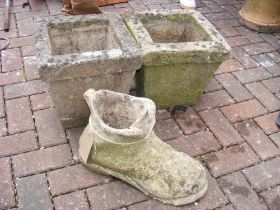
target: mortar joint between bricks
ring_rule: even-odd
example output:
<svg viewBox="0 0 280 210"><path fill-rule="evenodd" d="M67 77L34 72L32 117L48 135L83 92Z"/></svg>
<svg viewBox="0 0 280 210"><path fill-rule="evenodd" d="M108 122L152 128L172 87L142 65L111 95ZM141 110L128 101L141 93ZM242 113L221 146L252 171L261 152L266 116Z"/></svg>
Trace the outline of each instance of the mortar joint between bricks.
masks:
<svg viewBox="0 0 280 210"><path fill-rule="evenodd" d="M88 205L89 207L90 210L91 208L91 204L88 196L86 192L86 190L84 190L85 197Z"/></svg>
<svg viewBox="0 0 280 210"><path fill-rule="evenodd" d="M46 172L45 172L41 174L45 174L46 178L46 180L48 188L49 196L50 200L53 205L53 209L55 209L55 207L52 194L51 195L51 190L49 182L48 177Z"/></svg>
<svg viewBox="0 0 280 210"><path fill-rule="evenodd" d="M68 167L76 164L74 163L70 163L68 164L67 164L61 167L57 167L41 171L30 173L16 177L15 178L15 179L22 178L23 178L34 175L39 174L47 173L55 170L62 169L66 167ZM29 152L24 152L27 153ZM37 151L36 149L35 151Z"/></svg>
<svg viewBox="0 0 280 210"><path fill-rule="evenodd" d="M89 188L95 187L110 183L114 181L116 181L116 180L113 176L112 179L109 180L105 182L101 183L94 184L90 186L77 188L77 189L70 190L66 192L60 193L56 195L53 195L51 194L53 198L55 198L59 196L64 195L70 194L77 191L85 191L86 194L86 190ZM48 172L50 172L49 170Z"/></svg>
<svg viewBox="0 0 280 210"><path fill-rule="evenodd" d="M12 182L14 187L14 192L15 202L15 206L13 207L17 207L18 205L18 198L16 186L16 179L17 179L14 174L13 165L12 157L9 157L10 162L11 172L12 177L10 178L12 178Z"/></svg>
<svg viewBox="0 0 280 210"><path fill-rule="evenodd" d="M268 209L269 209L266 203L267 202L263 202L265 201L259 196L260 193L267 190L268 189L266 189L262 191L258 192L254 189L249 180L243 172L244 169L248 168L250 167L247 167L245 168L241 170L240 171L240 172L247 182L251 188L257 195L259 200L261 200L261 201L267 208ZM263 160L262 162L264 162ZM258 164L260 164L259 162Z"/></svg>

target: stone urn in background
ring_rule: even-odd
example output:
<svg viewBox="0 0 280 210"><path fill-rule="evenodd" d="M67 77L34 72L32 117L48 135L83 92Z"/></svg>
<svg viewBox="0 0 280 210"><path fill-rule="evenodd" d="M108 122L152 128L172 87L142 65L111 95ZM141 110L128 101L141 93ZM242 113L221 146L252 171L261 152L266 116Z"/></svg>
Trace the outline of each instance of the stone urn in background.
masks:
<svg viewBox="0 0 280 210"><path fill-rule="evenodd" d="M280 31L280 1L278 0L245 0L245 1L239 13L241 17L241 21L240 22L250 29L260 32L269 33Z"/></svg>

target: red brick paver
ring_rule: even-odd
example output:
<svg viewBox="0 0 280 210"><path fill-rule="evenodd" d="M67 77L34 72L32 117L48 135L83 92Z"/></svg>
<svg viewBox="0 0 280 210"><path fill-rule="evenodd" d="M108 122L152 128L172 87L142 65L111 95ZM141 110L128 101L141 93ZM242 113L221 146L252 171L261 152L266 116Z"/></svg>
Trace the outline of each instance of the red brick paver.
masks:
<svg viewBox="0 0 280 210"><path fill-rule="evenodd" d="M257 61L258 61L259 64L268 70L271 74L275 76L279 76L280 74L279 69L280 71L280 66L271 59L265 54L262 54L258 55L252 57Z"/></svg>
<svg viewBox="0 0 280 210"><path fill-rule="evenodd" d="M266 115L261 116L254 119L257 123L263 130L266 134L271 134L280 131L279 126L278 128L276 124L275 123L276 118L279 114L279 112L273 112L275 113L270 113Z"/></svg>
<svg viewBox="0 0 280 210"><path fill-rule="evenodd" d="M279 172L280 157L276 157L278 158L271 159L254 166L244 169L243 172L246 177L249 181L252 187L258 192L278 185L280 184L280 170Z"/></svg>
<svg viewBox="0 0 280 210"><path fill-rule="evenodd" d="M219 178L219 183L222 189L229 198L229 199L237 209L246 209L265 210L266 206L262 203L258 197L258 196L250 186L243 175L239 172L237 172L232 174Z"/></svg>
<svg viewBox="0 0 280 210"><path fill-rule="evenodd" d="M37 140L35 136L35 132L33 131L29 131L27 132L21 133L7 136L3 137L0 138L0 157L5 156L9 156L21 153L38 149L38 145Z"/></svg>
<svg viewBox="0 0 280 210"><path fill-rule="evenodd" d="M200 111L208 109L212 109L215 108L220 107L234 103L234 101L228 93L224 90L218 90L220 91L211 92L203 94L198 102L194 107L194 108L196 111Z"/></svg>
<svg viewBox="0 0 280 210"><path fill-rule="evenodd" d="M279 209L280 203L280 186L277 186L277 187L270 189L261 193L260 194L261 198L262 197L269 208L269 209L274 210L275 210Z"/></svg>
<svg viewBox="0 0 280 210"><path fill-rule="evenodd" d="M5 107L4 100L5 102L3 92L3 88L0 88L0 117L5 117Z"/></svg>
<svg viewBox="0 0 280 210"><path fill-rule="evenodd" d="M2 71L5 72L10 71L19 70L23 68L22 60L19 48L13 48L11 49L3 50L1 53L2 67Z"/></svg>
<svg viewBox="0 0 280 210"><path fill-rule="evenodd" d="M29 175L32 174L40 172L49 170L54 169L68 165L72 164L71 153L69 146L64 144L65 145L61 145L57 146L26 153L15 156L12 158L14 165L13 164L14 170L14 172L16 177Z"/></svg>
<svg viewBox="0 0 280 210"><path fill-rule="evenodd" d="M176 111L175 116L174 116L176 121L179 125L182 130L183 130L184 134L188 134L204 130L205 129L205 125L204 124L199 117L194 111L193 109L189 108L186 112L180 111Z"/></svg>
<svg viewBox="0 0 280 210"><path fill-rule="evenodd" d="M248 83L253 82L264 80L269 78L273 76L267 71L263 68L259 67L260 68L256 68L245 70L247 71L242 71L234 72L233 74L240 82L244 84L244 83Z"/></svg>
<svg viewBox="0 0 280 210"><path fill-rule="evenodd" d="M229 59L229 60L224 61L219 67L217 71L214 73L217 74L227 73L231 72L243 70L244 68L237 60L233 59Z"/></svg>
<svg viewBox="0 0 280 210"><path fill-rule="evenodd" d="M276 77L271 79L265 80L263 80L262 83L273 93L280 92L280 77Z"/></svg>
<svg viewBox="0 0 280 210"><path fill-rule="evenodd" d="M253 120L248 120L250 121L245 121L236 125L237 129L239 133L247 142L260 157L260 158L264 160L269 159L276 156L280 154L280 151L277 146L275 146L271 140L264 133L257 125Z"/></svg>
<svg viewBox="0 0 280 210"><path fill-rule="evenodd" d="M136 189L120 181L115 181L100 186L96 186L88 189L86 191L87 194L92 207L92 209L97 210L101 209L103 210L120 208L125 206L128 205L142 201L147 199L147 197Z"/></svg>
<svg viewBox="0 0 280 210"><path fill-rule="evenodd" d="M0 208L2 209L6 209L15 205L15 200L14 187L12 179L12 174L10 162L9 158L2 158L4 159L0 159L0 169L1 167L0 174Z"/></svg>
<svg viewBox="0 0 280 210"><path fill-rule="evenodd" d="M233 36L235 37L230 37L226 38L226 40L231 47L236 47L245 45L250 44L250 42L246 37L240 36Z"/></svg>
<svg viewBox="0 0 280 210"><path fill-rule="evenodd" d="M155 133L163 140L167 140L176 138L182 135L182 132L179 127L173 119L169 119L167 120L157 121L157 122L154 129L155 129Z"/></svg>
<svg viewBox="0 0 280 210"><path fill-rule="evenodd" d="M204 92L210 92L218 90L221 90L222 88L222 87L219 83L215 78L212 78L205 89Z"/></svg>
<svg viewBox="0 0 280 210"><path fill-rule="evenodd" d="M280 53L278 52L270 52L272 53L267 53L267 54L274 62L279 63L280 63Z"/></svg>
<svg viewBox="0 0 280 210"><path fill-rule="evenodd" d="M250 90L259 101L260 102L270 111L276 111L280 109L280 101L263 85L259 82L254 82L256 83L247 84L246 87L249 91Z"/></svg>
<svg viewBox="0 0 280 210"><path fill-rule="evenodd" d="M227 199L224 194L223 194L216 181L212 176L208 174L208 191L205 196L197 201L197 202L180 207L176 207L169 205L163 204L155 200L150 200L139 203L129 206L128 210L144 210L142 209L149 210L189 210L214 209L217 207L222 206L228 202Z"/></svg>
<svg viewBox="0 0 280 210"><path fill-rule="evenodd" d="M257 100L253 99L253 100L242 102L228 106L221 108L221 110L224 114L229 120L229 121L233 123L239 121L245 120L248 119L265 114L267 112L266 110Z"/></svg>
<svg viewBox="0 0 280 210"><path fill-rule="evenodd" d="M52 171L48 173L48 178L51 190L52 195L56 195L69 192L99 184L109 182L112 178L91 172L83 166L81 165L76 165L74 166L70 166L65 168Z"/></svg>
<svg viewBox="0 0 280 210"><path fill-rule="evenodd" d="M66 143L66 136L62 126L61 125L58 119L57 114L55 109L44 109L46 110L41 110L34 113L35 117L35 122L37 130L39 142L41 146L52 146L64 143Z"/></svg>
<svg viewBox="0 0 280 210"><path fill-rule="evenodd" d="M39 207L43 209L47 209L51 210L53 207L53 205L51 201L47 183L47 180L45 174L39 174L35 175L21 178L16 180L16 184L18 196L18 204L20 209L35 209ZM36 193L33 192L36 191Z"/></svg>
<svg viewBox="0 0 280 210"><path fill-rule="evenodd" d="M243 50L244 49L238 48L232 48L232 51L231 52L234 58L240 62L241 64L247 68L254 68L259 66L260 65Z"/></svg>
<svg viewBox="0 0 280 210"><path fill-rule="evenodd" d="M168 141L168 145L169 144L178 151L183 152L191 156L196 156L212 151L217 151L221 146L213 135L213 134L208 131L203 131L201 132L195 133L187 136L183 136L177 139L172 140Z"/></svg>
<svg viewBox="0 0 280 210"><path fill-rule="evenodd" d="M85 128L72 128L74 129L70 129L66 130L67 137L69 141L70 146L73 154L73 157L74 161L79 162L79 156L78 152L79 146L79 139L84 129Z"/></svg>
<svg viewBox="0 0 280 210"><path fill-rule="evenodd" d="M259 162L259 159L251 148L247 143L241 143L243 144L239 145L232 146L224 150L220 150L220 151L207 154L203 156L203 160L205 161L213 175L216 177L235 171L255 164Z"/></svg>
<svg viewBox="0 0 280 210"><path fill-rule="evenodd" d="M25 83L21 83L10 85L5 86L4 89L5 98L7 99L11 99L19 97L37 94L42 93L47 91L47 84L39 80L33 80Z"/></svg>
<svg viewBox="0 0 280 210"><path fill-rule="evenodd" d="M34 23L33 19L26 19L22 20L18 20L17 22L18 26L19 36L27 36L34 35L35 30Z"/></svg>
<svg viewBox="0 0 280 210"><path fill-rule="evenodd" d="M25 80L24 76L24 72L21 70L19 71L15 71L3 73L0 74L0 85L3 86L17 83L22 82L26 81Z"/></svg>
<svg viewBox="0 0 280 210"><path fill-rule="evenodd" d="M9 44L8 48L15 48L25 46L33 45L35 44L35 40L34 36L29 36L25 37L18 37L10 39L10 46ZM26 13L19 13L17 14L22 14L26 15Z"/></svg>
<svg viewBox="0 0 280 210"><path fill-rule="evenodd" d="M6 101L7 111L8 132L11 134L22 132L35 129L34 128L34 123L32 118L32 114L31 110L30 103L27 97L22 97L24 98L20 98Z"/></svg>
<svg viewBox="0 0 280 210"><path fill-rule="evenodd" d="M59 196L54 198L54 203L55 207L57 210L72 209L85 210L89 210L89 206L85 193L82 191L78 191L64 195Z"/></svg>
<svg viewBox="0 0 280 210"><path fill-rule="evenodd" d="M3 118L1 119L0 120L0 134L1 138L2 136L6 136L7 134L6 120L7 119Z"/></svg>
<svg viewBox="0 0 280 210"><path fill-rule="evenodd" d="M37 60L35 56L31 57L25 57L24 60L24 68L27 80L33 80L38 79L40 78L39 73L37 67Z"/></svg>
<svg viewBox="0 0 280 210"><path fill-rule="evenodd" d="M270 44L266 43L258 43L256 44L252 44L244 46L243 48L247 54L248 53L250 55L254 55L264 53L270 52L274 50L274 49Z"/></svg>
<svg viewBox="0 0 280 210"><path fill-rule="evenodd" d="M50 108L54 106L53 102L49 93L41 93L43 94L33 95L30 97L31 102L32 110L35 111L43 109Z"/></svg>
<svg viewBox="0 0 280 210"><path fill-rule="evenodd" d="M223 74L216 76L216 78L222 85L233 98L235 101L239 102L251 99L253 98L253 95L237 80L233 75L228 73L229 74Z"/></svg>
<svg viewBox="0 0 280 210"><path fill-rule="evenodd" d="M278 146L279 149L280 147L280 132L272 134L269 136L272 141Z"/></svg>
<svg viewBox="0 0 280 210"><path fill-rule="evenodd" d="M235 28L245 37L253 43L256 43L263 42L263 40L258 34L253 31L242 26Z"/></svg>
<svg viewBox="0 0 280 210"><path fill-rule="evenodd" d="M166 120L171 118L171 113L167 110L160 109L162 110L157 110L156 113L156 120Z"/></svg>
<svg viewBox="0 0 280 210"><path fill-rule="evenodd" d="M202 117L206 124L218 139L223 146L229 146L235 144L240 143L244 141L238 133L234 128L223 115L219 110L213 110L209 111L205 111L200 113L201 117Z"/></svg>
<svg viewBox="0 0 280 210"><path fill-rule="evenodd" d="M10 45L0 53L0 209L80 209L163 210L236 210L259 209L280 210L280 176L279 171L280 129L275 125L275 120L280 110L280 54L278 50L280 33L269 34L259 33L246 28L239 21L239 12L244 0L196 0L197 8L221 33L232 48L230 58L222 63L207 86L198 102L193 106L189 106L186 112L180 111L172 112L165 110L158 110L156 116L155 133L174 148L196 158L204 165L208 175L209 188L205 196L192 204L176 207L153 200L136 189L113 178L94 173L86 169L80 162L78 153L80 136L84 128L63 129L60 124L46 83L42 82L38 70L35 43L35 18L61 14L62 0L30 0L31 7L21 7L26 0L12 0L10 31L4 33L3 24L5 9L4 1L0 1L0 37L10 38ZM120 13L151 9L180 9L179 0L127 0L129 2L102 7L102 10L113 13ZM4 41L0 40L0 46L4 46Z"/></svg>

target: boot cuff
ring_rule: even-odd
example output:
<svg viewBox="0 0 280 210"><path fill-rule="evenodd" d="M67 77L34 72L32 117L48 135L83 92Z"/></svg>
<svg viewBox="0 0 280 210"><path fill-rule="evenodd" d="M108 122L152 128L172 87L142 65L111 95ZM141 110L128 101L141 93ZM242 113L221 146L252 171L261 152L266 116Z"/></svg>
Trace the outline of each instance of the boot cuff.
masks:
<svg viewBox="0 0 280 210"><path fill-rule="evenodd" d="M104 140L117 144L132 144L147 139L152 131L155 124L155 117L156 107L153 101L149 99L136 97L125 94L113 92L108 90L101 90L97 91L90 89L84 93L84 97L91 111L91 115L89 119L90 131L95 135Z"/></svg>

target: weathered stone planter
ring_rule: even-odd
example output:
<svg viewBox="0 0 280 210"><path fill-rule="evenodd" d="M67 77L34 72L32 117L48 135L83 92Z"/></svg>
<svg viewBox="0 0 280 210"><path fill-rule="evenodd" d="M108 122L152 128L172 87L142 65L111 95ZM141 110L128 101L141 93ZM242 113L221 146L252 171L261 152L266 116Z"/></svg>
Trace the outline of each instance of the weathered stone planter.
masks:
<svg viewBox="0 0 280 210"><path fill-rule="evenodd" d="M218 67L229 55L230 48L221 35L215 29L200 13L193 10L183 11L185 10L171 10L167 11L141 12L130 15L125 15L124 18L129 29L142 49L144 62L141 70L136 73L137 91L139 95L147 97L153 100L158 107L162 108L184 104L192 105L197 101L214 72Z"/></svg>
<svg viewBox="0 0 280 210"><path fill-rule="evenodd" d="M83 94L88 88L101 89L106 89L124 93L128 93L133 82L133 78L136 70L140 68L142 61L141 54L137 47L135 42L123 22L120 16L116 15L105 14L103 15L93 15L69 17L53 17L37 20L37 43L39 72L42 80L50 83L50 91L63 126L66 128L85 125L88 122L89 112L88 108L83 98Z"/></svg>

